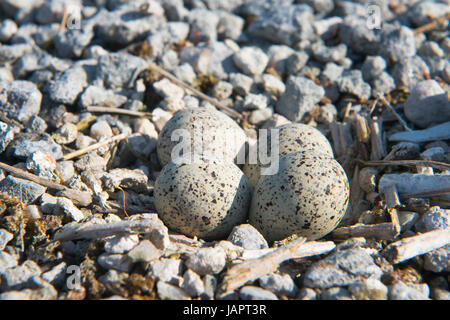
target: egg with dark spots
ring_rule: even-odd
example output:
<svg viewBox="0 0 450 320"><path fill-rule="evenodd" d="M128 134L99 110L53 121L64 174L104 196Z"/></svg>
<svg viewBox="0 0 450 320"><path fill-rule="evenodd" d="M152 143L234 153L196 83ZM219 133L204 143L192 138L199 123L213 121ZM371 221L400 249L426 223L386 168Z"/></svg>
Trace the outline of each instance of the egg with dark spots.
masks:
<svg viewBox="0 0 450 320"><path fill-rule="evenodd" d="M281 157L290 153L301 151L312 151L316 153L320 153L332 158L334 157L332 148L327 138L317 129L311 126L299 123L289 123L269 130L267 136L267 146L270 155L272 135L278 135L279 146L278 154ZM242 170L246 175L253 187L258 183L261 175L261 164L251 164L247 161Z"/></svg>
<svg viewBox="0 0 450 320"><path fill-rule="evenodd" d="M245 158L245 144L247 140L246 134L243 130L234 120L223 113L214 109L204 108L198 108L178 111L165 125L159 135L157 145L157 154L160 162L163 166L170 162L173 157L178 157L193 152L205 155L210 155L216 158L235 161L240 151Z"/></svg>
<svg viewBox="0 0 450 320"><path fill-rule="evenodd" d="M271 242L283 239L294 234L304 236L311 240L321 238L336 228L346 212L349 198L349 182L344 170L336 160L328 156L311 152L299 151L301 152L290 153L280 158L278 172L272 175L266 175L261 177L253 193L249 217L249 222L259 230L267 240Z"/></svg>
<svg viewBox="0 0 450 320"><path fill-rule="evenodd" d="M188 154L168 163L159 174L154 187L154 201L158 214L164 223L172 230L190 237L194 236L208 240L225 239L234 226L244 223L247 218L251 200L251 186L244 174L235 164L226 160L222 160L196 155Z"/></svg>

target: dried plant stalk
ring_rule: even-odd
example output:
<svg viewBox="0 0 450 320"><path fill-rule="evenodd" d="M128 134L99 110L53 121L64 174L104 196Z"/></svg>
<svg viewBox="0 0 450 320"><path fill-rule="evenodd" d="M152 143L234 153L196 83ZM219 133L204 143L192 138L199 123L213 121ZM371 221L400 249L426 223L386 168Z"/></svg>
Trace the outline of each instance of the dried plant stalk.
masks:
<svg viewBox="0 0 450 320"><path fill-rule="evenodd" d="M345 227L338 228L334 230L331 234L334 238L339 239L345 239L353 237L357 237L374 238L381 240L390 240L394 239L397 234L394 227L393 223L378 223L380 224L361 225L357 225Z"/></svg>
<svg viewBox="0 0 450 320"><path fill-rule="evenodd" d="M298 238L286 246L277 248L260 258L248 260L233 266L228 270L219 288L220 295L225 295L228 293L233 291L246 283L257 279L271 272L275 271L282 262L288 260L326 253L334 249L335 247L334 243L330 241L326 242L317 242L313 241L305 243L306 238Z"/></svg>
<svg viewBox="0 0 450 320"><path fill-rule="evenodd" d="M383 253L389 262L396 264L410 259L416 256L421 255L450 244L450 229L444 230L436 230L403 239L393 243L386 247Z"/></svg>
<svg viewBox="0 0 450 320"><path fill-rule="evenodd" d="M383 142L382 133L382 124L381 120L372 119L370 120L369 121L370 135L371 145L371 160L379 160L383 158L386 154L385 147Z"/></svg>
<svg viewBox="0 0 450 320"><path fill-rule="evenodd" d="M83 149L78 150L70 153L64 156L62 160L70 160L77 157L82 155L100 148L104 146L114 142L123 140L127 138L129 136L125 133L124 133L117 135L105 140L89 146Z"/></svg>

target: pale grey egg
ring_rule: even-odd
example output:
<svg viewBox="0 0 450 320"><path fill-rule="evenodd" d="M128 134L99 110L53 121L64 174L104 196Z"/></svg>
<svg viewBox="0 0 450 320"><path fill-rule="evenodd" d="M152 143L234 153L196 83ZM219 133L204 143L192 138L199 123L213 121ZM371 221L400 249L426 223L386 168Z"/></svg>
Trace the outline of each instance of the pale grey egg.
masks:
<svg viewBox="0 0 450 320"><path fill-rule="evenodd" d="M168 163L163 169L157 178L154 189L154 199L156 208L161 219L171 229L191 237L195 236L209 240L226 238L234 226L245 222L248 216L248 212L251 200L251 186L243 173L236 165L229 161L199 156L194 160L191 153Z"/></svg>
<svg viewBox="0 0 450 320"><path fill-rule="evenodd" d="M327 138L317 129L311 126L299 123L290 123L272 129L267 132L267 139L264 139L260 131L260 142L268 141L266 144L269 155L273 149L272 145L277 141L273 137L278 136L278 155L277 159L290 153L301 151L312 151L316 153L320 153L331 158L334 158L332 148ZM258 163L250 163L247 155L247 159L242 169L246 175L253 187L255 187L260 178L262 165L259 160L260 158L258 155Z"/></svg>
<svg viewBox="0 0 450 320"><path fill-rule="evenodd" d="M245 150L246 137L245 133L239 125L231 118L219 111L207 108L197 108L179 111L168 121L160 133L158 138L157 149L158 158L163 166L167 164L172 158L191 153L208 154L220 159L227 159L234 162L240 150L245 157Z"/></svg>
<svg viewBox="0 0 450 320"><path fill-rule="evenodd" d="M268 241L280 240L293 234L304 236L311 240L320 238L332 231L339 223L346 212L349 196L349 184L346 174L338 162L330 157L312 152L297 152L287 154L280 159L278 173L261 177L253 193L249 217L249 222L259 230Z"/></svg>

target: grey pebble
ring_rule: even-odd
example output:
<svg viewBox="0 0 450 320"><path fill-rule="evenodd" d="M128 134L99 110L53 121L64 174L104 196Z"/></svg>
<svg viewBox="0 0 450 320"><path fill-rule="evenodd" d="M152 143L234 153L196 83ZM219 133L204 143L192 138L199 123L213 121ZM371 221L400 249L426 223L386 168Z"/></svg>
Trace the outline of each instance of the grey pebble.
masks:
<svg viewBox="0 0 450 320"><path fill-rule="evenodd" d="M3 251L6 246L7 245L9 241L13 239L13 234L12 234L6 230L2 228L1 230L0 228L0 251Z"/></svg>
<svg viewBox="0 0 450 320"><path fill-rule="evenodd" d="M159 298L163 300L190 300L190 298L186 292L180 288L171 284L167 283L163 281L158 281L156 286Z"/></svg>
<svg viewBox="0 0 450 320"><path fill-rule="evenodd" d="M236 245L241 246L246 249L259 249L268 248L267 240L262 236L256 228L249 224L240 224L242 225L235 226L232 230L230 234L227 239L229 241Z"/></svg>
<svg viewBox="0 0 450 320"><path fill-rule="evenodd" d="M325 93L324 89L320 86L316 84L311 80L304 77L289 76L285 91L276 104L276 111L290 120L295 122L301 120L305 113L309 112L323 97Z"/></svg>
<svg viewBox="0 0 450 320"><path fill-rule="evenodd" d="M46 188L36 183L9 175L9 176L0 181L0 191L5 192L9 194L14 197L18 198L25 203L32 203L38 198L45 192Z"/></svg>
<svg viewBox="0 0 450 320"><path fill-rule="evenodd" d="M122 272L130 273L132 267L132 263L128 260L126 259L124 255L120 254L110 254L104 253L100 255L99 255L97 259L97 263L103 268L107 270L112 269Z"/></svg>
<svg viewBox="0 0 450 320"><path fill-rule="evenodd" d="M149 275L153 277L157 280L163 281L175 284L179 283L182 274L183 264L181 260L177 259L172 259L162 258L158 260L151 261L149 265Z"/></svg>
<svg viewBox="0 0 450 320"><path fill-rule="evenodd" d="M110 237L106 239L105 238L104 248L106 253L115 254L123 254L133 249L139 242L139 240L138 235L132 235L118 235Z"/></svg>
<svg viewBox="0 0 450 320"><path fill-rule="evenodd" d="M189 269L184 273L183 278L183 288L188 295L192 297L197 297L202 295L205 290L204 283L200 276L196 273L190 269Z"/></svg>
<svg viewBox="0 0 450 320"><path fill-rule="evenodd" d="M336 286L346 286L356 282L364 278L371 278L378 279L381 277L382 273L381 269L376 265L372 257L363 249L357 248L336 252L310 266L304 275L304 282L307 287L324 289Z"/></svg>
<svg viewBox="0 0 450 320"><path fill-rule="evenodd" d="M350 293L347 289L340 287L333 287L325 290L321 292L320 296L320 300L352 300L351 294Z"/></svg>
<svg viewBox="0 0 450 320"><path fill-rule="evenodd" d="M269 57L258 47L245 47L236 52L233 56L233 60L237 67L241 70L247 75L252 76L259 75L263 73L269 61Z"/></svg>
<svg viewBox="0 0 450 320"><path fill-rule="evenodd" d="M16 257L4 251L0 251L0 274L2 274L7 270L11 268L16 267L18 263Z"/></svg>
<svg viewBox="0 0 450 320"><path fill-rule="evenodd" d="M371 89L370 85L363 80L362 74L360 70L352 70L350 71L344 71L338 81L339 90L343 93L347 93L352 94L356 96L361 99L366 100L370 98L371 93Z"/></svg>
<svg viewBox="0 0 450 320"><path fill-rule="evenodd" d="M226 255L225 251L221 248L202 248L196 252L189 255L186 262L186 266L196 272L200 275L212 274L216 274L222 271L225 266L226 262Z"/></svg>
<svg viewBox="0 0 450 320"><path fill-rule="evenodd" d="M292 278L287 274L279 274L273 273L259 278L259 285L263 288L270 291L275 294L279 296L280 295L284 295L290 297L294 297L298 290Z"/></svg>
<svg viewBox="0 0 450 320"><path fill-rule="evenodd" d="M359 281L349 286L349 290L353 297L358 300L387 300L388 296L388 288L380 281L376 279L368 279L366 280Z"/></svg>
<svg viewBox="0 0 450 320"><path fill-rule="evenodd" d="M434 80L425 80L417 83L412 90L404 106L405 116L415 124L423 128L427 127L434 124L438 124L443 122L450 121L450 102L444 89L440 86L438 82Z"/></svg>
<svg viewBox="0 0 450 320"><path fill-rule="evenodd" d="M393 285L389 286L389 299L392 300L429 300L428 296L424 294L420 291L415 288L411 287L400 281L396 281Z"/></svg>
<svg viewBox="0 0 450 320"><path fill-rule="evenodd" d="M41 273L40 267L32 260L26 260L23 264L7 269L1 275L2 280L1 287L2 291L15 290L19 290L27 287L27 282L34 276L39 276Z"/></svg>
<svg viewBox="0 0 450 320"><path fill-rule="evenodd" d="M32 155L35 151L41 151L51 156L56 160L62 159L62 150L61 146L55 143L51 136L45 133L38 134L36 133L20 133L22 134L17 134L15 139L10 143L6 150L7 154L12 155L18 158L25 159Z"/></svg>
<svg viewBox="0 0 450 320"><path fill-rule="evenodd" d="M450 244L441 248L429 252L424 255L424 269L430 271L437 273L446 272L450 272Z"/></svg>
<svg viewBox="0 0 450 320"><path fill-rule="evenodd" d="M41 108L42 94L34 83L22 80L16 80L7 84L0 93L0 108L7 116L22 122L25 123L34 115L38 114Z"/></svg>
<svg viewBox="0 0 450 320"><path fill-rule="evenodd" d="M14 131L12 127L5 123L0 121L0 153L1 153L5 150L8 145L14 138Z"/></svg>
<svg viewBox="0 0 450 320"><path fill-rule="evenodd" d="M242 287L239 292L239 296L241 300L278 300L278 299L275 294L270 291L261 288L256 286L247 285L247 286Z"/></svg>

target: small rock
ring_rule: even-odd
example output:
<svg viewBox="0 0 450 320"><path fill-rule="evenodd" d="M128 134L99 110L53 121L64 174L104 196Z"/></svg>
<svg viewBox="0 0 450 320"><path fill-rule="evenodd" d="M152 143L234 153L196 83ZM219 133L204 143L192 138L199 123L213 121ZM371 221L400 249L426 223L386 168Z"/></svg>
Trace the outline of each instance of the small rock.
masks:
<svg viewBox="0 0 450 320"><path fill-rule="evenodd" d="M3 274L7 269L12 268L17 266L17 260L14 256L3 251L0 251L0 274Z"/></svg>
<svg viewBox="0 0 450 320"><path fill-rule="evenodd" d="M353 284L349 286L349 290L352 295L358 300L387 300L388 288L380 281L376 279L367 279Z"/></svg>
<svg viewBox="0 0 450 320"><path fill-rule="evenodd" d="M212 274L216 274L222 271L225 266L226 260L226 255L223 249L219 248L202 248L194 253L189 255L186 263L187 267L191 269L200 275Z"/></svg>
<svg viewBox="0 0 450 320"><path fill-rule="evenodd" d="M110 254L104 253L97 257L97 263L103 268L107 270L112 269L122 272L130 273L132 267L132 263L128 260L126 259L124 255L120 254Z"/></svg>
<svg viewBox="0 0 450 320"><path fill-rule="evenodd" d="M229 98L232 93L233 89L233 85L231 83L221 80L216 83L212 89L212 95L219 100L223 100Z"/></svg>
<svg viewBox="0 0 450 320"><path fill-rule="evenodd" d="M162 254L162 252L154 246L152 242L147 240L142 240L142 241L128 252L127 256L132 263L143 262L149 262L153 260L159 259Z"/></svg>
<svg viewBox="0 0 450 320"><path fill-rule="evenodd" d="M40 151L33 152L26 162L26 168L31 172L38 176L46 179L51 181L56 180L58 176L57 171L57 165L55 159L48 155Z"/></svg>
<svg viewBox="0 0 450 320"><path fill-rule="evenodd" d="M29 291L24 291L26 290L21 291L15 290L10 290L12 291L5 292L0 294L0 300L31 300L31 295Z"/></svg>
<svg viewBox="0 0 450 320"><path fill-rule="evenodd" d="M62 285L66 279L67 273L66 275L67 265L65 262L61 262L61 263L55 266L50 270L46 272L41 275L42 279L54 285Z"/></svg>
<svg viewBox="0 0 450 320"><path fill-rule="evenodd" d="M113 189L119 186L125 189L129 189L138 192L144 192L148 191L148 176L140 169L136 169L132 170L124 168L118 168L114 169L102 176L101 180L105 189Z"/></svg>
<svg viewBox="0 0 450 320"><path fill-rule="evenodd" d="M5 192L14 197L19 199L23 202L27 204L32 203L43 194L47 189L36 183L9 175L4 179L0 181L0 191Z"/></svg>
<svg viewBox="0 0 450 320"><path fill-rule="evenodd" d="M42 273L39 267L34 261L30 260L26 260L22 265L10 268L1 274L2 283L1 281L1 287L3 291L14 290L19 290L24 288L27 286L27 282L34 276L38 276Z"/></svg>
<svg viewBox="0 0 450 320"><path fill-rule="evenodd" d="M363 75L363 79L368 82L372 80L381 74L386 68L386 61L383 57L379 56L367 56L362 66L361 70Z"/></svg>
<svg viewBox="0 0 450 320"><path fill-rule="evenodd" d="M314 34L313 25L314 20L313 11L311 7L305 4L291 4L287 5L277 5L271 6L261 14L257 14L258 18L249 25L248 30L250 35L256 36L276 43L280 43L288 45L292 45L301 40L309 39Z"/></svg>
<svg viewBox="0 0 450 320"><path fill-rule="evenodd" d="M189 20L191 25L190 32L188 39L194 43L198 42L213 41L217 41L217 28L219 21L219 16L215 12L204 9L194 9L190 11Z"/></svg>
<svg viewBox="0 0 450 320"><path fill-rule="evenodd" d="M2 153L6 148L10 142L14 140L14 131L12 127L5 123L0 121L0 153Z"/></svg>
<svg viewBox="0 0 450 320"><path fill-rule="evenodd" d="M276 105L276 111L291 121L297 121L301 120L305 113L309 112L323 97L325 93L324 89L313 81L304 77L290 76L287 81L286 90Z"/></svg>
<svg viewBox="0 0 450 320"><path fill-rule="evenodd" d="M43 133L47 130L48 126L44 119L36 115L33 115L28 121L26 125L26 132L37 133Z"/></svg>
<svg viewBox="0 0 450 320"><path fill-rule="evenodd" d="M262 109L258 109L251 112L249 119L248 119L251 124L259 125L266 121L270 119L273 114L273 109L271 108L266 108Z"/></svg>
<svg viewBox="0 0 450 320"><path fill-rule="evenodd" d="M90 152L80 157L80 159L75 162L74 165L77 170L82 171L80 172L87 170L85 169L90 169L94 171L104 171L104 170L106 166L106 162L104 158L93 152Z"/></svg>
<svg viewBox="0 0 450 320"><path fill-rule="evenodd" d="M424 255L424 269L430 271L438 273L445 272L450 272L450 244L441 248L429 252Z"/></svg>
<svg viewBox="0 0 450 320"><path fill-rule="evenodd" d="M74 161L60 161L56 164L59 175L60 179L61 177L61 182L65 183L72 179L75 173L73 162Z"/></svg>
<svg viewBox="0 0 450 320"><path fill-rule="evenodd" d="M170 284L163 281L158 281L157 284L157 289L158 295L161 300L190 300L190 298L186 293L185 291L175 286Z"/></svg>
<svg viewBox="0 0 450 320"><path fill-rule="evenodd" d="M203 279L204 285L204 290L201 296L202 300L203 299L209 300L214 299L215 292L217 287L217 280L213 275L207 274L209 275L205 275Z"/></svg>
<svg viewBox="0 0 450 320"><path fill-rule="evenodd" d="M389 93L395 89L396 88L394 79L386 72L382 72L381 74L371 81L372 87L372 97L376 97L380 94L385 94Z"/></svg>
<svg viewBox="0 0 450 320"><path fill-rule="evenodd" d="M75 221L78 222L84 219L85 217L82 211L77 208L72 202L72 201L67 198L62 197L58 197L57 199L56 206L56 210L57 210L68 216Z"/></svg>
<svg viewBox="0 0 450 320"><path fill-rule="evenodd" d="M357 70L353 70L349 71L344 71L339 80L338 81L339 90L343 93L347 93L352 94L356 96L361 99L366 100L370 98L371 93L371 89L370 85L364 82L361 71Z"/></svg>
<svg viewBox="0 0 450 320"><path fill-rule="evenodd" d="M4 229L0 229L0 251L3 251L6 246L7 245L9 241L13 239L13 234Z"/></svg>
<svg viewBox="0 0 450 320"><path fill-rule="evenodd" d="M450 209L442 209L438 206L434 206L429 209L422 217L416 225L416 229L421 232L426 232L439 229L443 230L449 228L450 228Z"/></svg>
<svg viewBox="0 0 450 320"><path fill-rule="evenodd" d="M247 94L243 103L244 108L248 109L249 110L261 110L266 109L269 101L269 99L266 95L260 94L254 94L250 93L248 94Z"/></svg>
<svg viewBox="0 0 450 320"><path fill-rule="evenodd" d="M179 282L182 272L183 264L181 260L177 259L170 259L162 258L159 260L151 261L149 265L149 276L153 277L157 280L168 282L176 284Z"/></svg>
<svg viewBox="0 0 450 320"><path fill-rule="evenodd" d="M450 121L450 103L445 91L436 80L425 80L419 82L415 85L404 106L405 116L411 121L421 127L427 127L434 124L438 124L443 122Z"/></svg>
<svg viewBox="0 0 450 320"><path fill-rule="evenodd" d="M313 289L304 287L300 290L298 296L296 297L300 300L317 300L317 293Z"/></svg>
<svg viewBox="0 0 450 320"><path fill-rule="evenodd" d="M183 288L187 294L193 298L196 297L201 296L205 290L204 284L200 276L196 273L190 269L189 269L184 273L183 280Z"/></svg>
<svg viewBox="0 0 450 320"><path fill-rule="evenodd" d="M148 64L145 60L127 53L111 53L107 55L103 55L98 58L97 77L102 80L107 88L127 88L133 85L135 79L141 72L148 68Z"/></svg>
<svg viewBox="0 0 450 320"><path fill-rule="evenodd" d="M258 280L261 287L274 293L277 295L284 295L290 297L294 297L297 291L297 288L292 278L287 274L273 274L267 275L262 277Z"/></svg>
<svg viewBox="0 0 450 320"><path fill-rule="evenodd" d="M253 83L253 79L243 74L239 73L231 73L229 76L229 80L233 87L233 90L238 94L242 96L246 96L249 93Z"/></svg>
<svg viewBox="0 0 450 320"><path fill-rule="evenodd" d="M66 123L58 129L55 133L54 138L55 142L59 144L69 144L76 140L78 134L78 130L76 125L72 123Z"/></svg>
<svg viewBox="0 0 450 320"><path fill-rule="evenodd" d="M194 82L197 76L194 70L191 65L187 63L183 63L183 64L176 66L176 67L173 72L176 77L186 83L191 84Z"/></svg>
<svg viewBox="0 0 450 320"><path fill-rule="evenodd" d="M319 288L323 289L338 286L346 286L356 282L364 278L371 278L378 279L381 277L382 273L381 269L376 265L373 259L364 249L359 248L355 248L336 252L321 260L311 266L304 275L304 282L305 286L313 288Z"/></svg>
<svg viewBox="0 0 450 320"><path fill-rule="evenodd" d="M264 129L268 129L273 128L287 124L291 123L291 121L290 121L281 115L280 115L276 113L267 121L266 121L262 127Z"/></svg>
<svg viewBox="0 0 450 320"><path fill-rule="evenodd" d="M7 84L0 93L0 108L4 114L25 124L33 115L37 115L40 111L42 98L42 94L34 83L22 80L16 80Z"/></svg>
<svg viewBox="0 0 450 320"><path fill-rule="evenodd" d="M406 88L411 91L414 87L419 81L426 80L428 74L430 74L430 70L426 63L420 57L416 55L416 56L405 58L398 61L394 66L392 70L391 74L394 79L397 86Z"/></svg>
<svg viewBox="0 0 450 320"><path fill-rule="evenodd" d="M404 59L408 57L412 57L416 55L416 45L414 31L404 25L399 27L388 31L383 34L380 46L382 47L381 53L387 61L396 62L400 60Z"/></svg>
<svg viewBox="0 0 450 320"><path fill-rule="evenodd" d="M278 299L275 294L267 290L254 286L247 285L247 286L242 287L239 292L240 299L245 300L278 300Z"/></svg>
<svg viewBox="0 0 450 320"><path fill-rule="evenodd" d="M161 80L153 83L153 87L158 94L163 98L182 99L184 95L184 90L178 86L174 84L169 80L165 78Z"/></svg>
<svg viewBox="0 0 450 320"><path fill-rule="evenodd" d="M45 133L40 134L34 133L23 133L21 134L17 134L16 138L10 143L6 151L9 154L18 158L26 159L31 156L34 152L39 151L49 155L56 160L59 160L63 155L61 146L55 143L51 136Z"/></svg>
<svg viewBox="0 0 450 320"><path fill-rule="evenodd" d="M263 77L263 83L264 89L268 94L276 97L280 97L284 92L286 87L282 81L276 77L270 74L264 74Z"/></svg>
<svg viewBox="0 0 450 320"><path fill-rule="evenodd" d="M246 249L259 249L268 248L267 240L262 236L256 228L249 224L242 224L233 228L227 240L231 242L236 245L241 246Z"/></svg>
<svg viewBox="0 0 450 320"><path fill-rule="evenodd" d="M127 252L131 250L139 243L139 239L138 235L119 235L110 237L106 239L105 240L104 248L106 253L115 254L122 254Z"/></svg>
<svg viewBox="0 0 450 320"><path fill-rule="evenodd" d="M97 106L115 107L119 107L123 105L128 101L127 97L110 89L107 90L99 86L93 85L89 85L84 91L81 95L79 102L82 107Z"/></svg>
<svg viewBox="0 0 450 320"><path fill-rule="evenodd" d="M268 57L260 48L256 47L245 47L233 55L233 60L237 67L246 74L252 76L259 75L263 73L269 61Z"/></svg>
<svg viewBox="0 0 450 320"><path fill-rule="evenodd" d="M53 39L53 43L55 47L57 55L62 58L78 58L82 55L84 50L90 43L94 36L94 31L90 28L83 28L79 29L68 29L64 32L58 32Z"/></svg>
<svg viewBox="0 0 450 320"><path fill-rule="evenodd" d="M416 289L411 287L400 281L396 281L393 285L389 286L389 299L392 300L428 300L429 298L421 292Z"/></svg>
<svg viewBox="0 0 450 320"><path fill-rule="evenodd" d="M66 104L70 105L74 103L78 96L82 93L84 89L87 85L87 74L84 68L80 66L76 66L70 68L57 77L54 83L50 84L47 88L50 98L57 103Z"/></svg>
<svg viewBox="0 0 450 320"><path fill-rule="evenodd" d="M18 29L17 24L13 21L15 20L8 19L4 19L6 20L3 20L1 25L0 26L0 41L2 42L6 42L16 33Z"/></svg>
<svg viewBox="0 0 450 320"><path fill-rule="evenodd" d="M98 140L102 137L112 137L113 133L111 128L107 121L101 120L96 122L91 126L90 131L90 136Z"/></svg>
<svg viewBox="0 0 450 320"><path fill-rule="evenodd" d="M347 289L339 287L333 287L323 291L320 295L320 299L323 300L352 300L351 297L350 293Z"/></svg>

